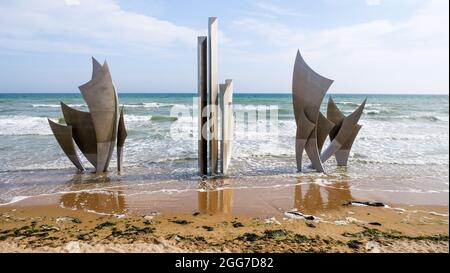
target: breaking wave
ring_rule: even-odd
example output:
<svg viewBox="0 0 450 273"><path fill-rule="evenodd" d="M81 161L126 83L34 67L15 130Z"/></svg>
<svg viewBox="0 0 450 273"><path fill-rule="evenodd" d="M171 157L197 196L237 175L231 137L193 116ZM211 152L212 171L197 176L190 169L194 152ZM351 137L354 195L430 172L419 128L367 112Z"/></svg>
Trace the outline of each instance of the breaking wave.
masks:
<svg viewBox="0 0 450 273"><path fill-rule="evenodd" d="M178 118L177 117L167 116L152 116L150 120L154 122L173 122L178 120Z"/></svg>
<svg viewBox="0 0 450 273"><path fill-rule="evenodd" d="M127 104L122 105L126 108L161 108L177 106L178 104L165 103L155 102L142 102L144 103L128 104Z"/></svg>
<svg viewBox="0 0 450 273"><path fill-rule="evenodd" d="M15 116L0 116L0 135L50 135L51 131L46 117L35 117L29 116L17 115Z"/></svg>

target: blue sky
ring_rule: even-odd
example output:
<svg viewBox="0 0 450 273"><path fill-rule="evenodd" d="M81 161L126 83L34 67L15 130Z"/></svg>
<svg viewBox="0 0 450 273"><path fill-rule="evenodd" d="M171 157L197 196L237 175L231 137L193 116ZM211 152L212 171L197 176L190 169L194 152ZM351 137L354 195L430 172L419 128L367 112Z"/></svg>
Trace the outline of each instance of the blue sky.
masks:
<svg viewBox="0 0 450 273"><path fill-rule="evenodd" d="M341 93L449 93L449 0L239 0L145 0L1 0L0 5L0 92L78 92L77 87L90 79L91 70L90 55L102 60L107 59L110 66L115 84L119 92L194 92L196 88L196 36L206 34L208 16L219 16L219 79L233 78L239 92L290 92L293 66L296 50L300 49L306 60L317 72L335 81L329 92Z"/></svg>

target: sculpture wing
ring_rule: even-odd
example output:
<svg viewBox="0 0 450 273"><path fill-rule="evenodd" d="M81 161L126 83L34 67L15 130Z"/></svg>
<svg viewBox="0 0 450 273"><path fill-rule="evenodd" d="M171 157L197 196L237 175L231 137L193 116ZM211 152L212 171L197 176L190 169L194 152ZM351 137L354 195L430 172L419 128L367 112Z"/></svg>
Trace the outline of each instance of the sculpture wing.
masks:
<svg viewBox="0 0 450 273"><path fill-rule="evenodd" d="M72 137L72 127L59 124L52 121L48 119L49 124L54 135L57 141L64 152L70 160L80 171L84 171L84 168L77 154L75 149L74 144Z"/></svg>
<svg viewBox="0 0 450 273"><path fill-rule="evenodd" d="M65 104L66 103L61 102L61 107L63 114L65 120L68 125L72 127L73 138L80 150L92 165L95 167L97 166L97 143L95 130L93 122L90 113L77 110L72 108Z"/></svg>
<svg viewBox="0 0 450 273"><path fill-rule="evenodd" d="M105 62L101 69L93 73L93 78L85 84L79 87L82 95L88 106L92 119L95 130L97 143L97 164L96 168L97 172L102 172L107 170L112 153L114 149L117 134L118 118L117 95L115 90L107 63Z"/></svg>
<svg viewBox="0 0 450 273"><path fill-rule="evenodd" d="M320 106L325 95L330 86L332 85L333 81L324 77L317 73L308 66L301 55L299 50L298 51L294 67L293 80L293 96L294 112L296 120L302 109L304 110L308 118L316 124L318 119Z"/></svg>
<svg viewBox="0 0 450 273"><path fill-rule="evenodd" d="M127 136L127 132L124 119L124 107L122 107L120 113L118 126L117 141L117 146L124 146L124 143Z"/></svg>
<svg viewBox="0 0 450 273"><path fill-rule="evenodd" d="M92 58L93 66L92 73L92 77L91 79L95 78L96 74L102 70L102 66L93 56Z"/></svg>
<svg viewBox="0 0 450 273"><path fill-rule="evenodd" d="M221 157L221 167L222 173L226 175L228 172L229 165L231 161L231 157L233 138L233 125L234 123L232 106L233 88L233 80L226 80L224 84L220 84L221 107L222 115L222 126Z"/></svg>
<svg viewBox="0 0 450 273"><path fill-rule="evenodd" d="M317 142L319 153L320 153L327 137L331 130L334 128L335 124L329 120L320 112L319 115L317 130Z"/></svg>
<svg viewBox="0 0 450 273"><path fill-rule="evenodd" d="M117 136L117 168L119 172L121 171L121 167L123 162L123 149L126 137L127 137L127 133L125 125L123 108L122 106L120 113Z"/></svg>
<svg viewBox="0 0 450 273"><path fill-rule="evenodd" d="M327 109L327 119L334 123L335 124L329 134L330 135L330 139L333 140L336 136L339 131L339 130L342 125L342 121L344 120L345 116L340 110L337 106L334 101L330 96L329 99Z"/></svg>
<svg viewBox="0 0 450 273"><path fill-rule="evenodd" d="M342 125L338 133L335 138L335 140L339 141L339 143L344 144L349 138L351 136L358 125L357 123L358 123L365 107L365 106L367 99L365 99L361 105L351 114L345 118L344 119L342 123Z"/></svg>
<svg viewBox="0 0 450 273"><path fill-rule="evenodd" d="M299 171L303 170L302 169L303 152L305 148L307 141L307 140L310 136L315 128L315 124L307 118L306 114L302 111L301 111L298 118L297 123L296 140L295 144L296 152L296 159L298 172Z"/></svg>
<svg viewBox="0 0 450 273"><path fill-rule="evenodd" d="M323 163L327 160L338 151L342 149L343 151L343 145L350 141L352 145L354 140L361 126L357 124L363 112L365 105L367 101L367 97L360 106L351 114L343 119L342 124L339 129L337 133L334 137L331 143L327 148L321 155L320 158Z"/></svg>
<svg viewBox="0 0 450 273"><path fill-rule="evenodd" d="M297 136L305 134L301 132L305 130L300 122L299 123L303 111L306 116L315 126L311 134L308 139L300 140L300 145L296 145L302 149L296 149L297 159L297 168L302 167L298 160L302 156L298 154L303 152L303 145L312 162L312 166L318 171L323 171L323 167L319 157L319 152L317 140L317 127L321 103L327 91L332 84L333 80L328 79L318 74L307 65L300 53L298 50L294 67L292 92L293 98L294 113L298 128L297 129ZM303 144L304 140L306 140L306 144ZM295 142L299 143L299 139Z"/></svg>
<svg viewBox="0 0 450 273"><path fill-rule="evenodd" d="M335 154L336 161L338 166L347 166L348 160L352 146L359 132L362 127L361 125L357 125L354 129L352 133L347 140L342 146Z"/></svg>

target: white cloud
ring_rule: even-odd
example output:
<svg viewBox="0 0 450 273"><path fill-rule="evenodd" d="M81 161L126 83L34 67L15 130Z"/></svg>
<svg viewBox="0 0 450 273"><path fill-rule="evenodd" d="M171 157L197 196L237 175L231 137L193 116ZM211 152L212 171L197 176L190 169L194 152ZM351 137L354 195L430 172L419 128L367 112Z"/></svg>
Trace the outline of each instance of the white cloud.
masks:
<svg viewBox="0 0 450 273"><path fill-rule="evenodd" d="M289 27L283 24L270 22L249 18L235 21L236 28L259 35L263 42L272 46L275 50L268 57L266 52L262 53L260 59L275 62L293 63L296 48L300 49L311 64L319 72L336 80L333 87L333 91L376 92L388 92L393 91L416 92L420 91L439 92L447 92L449 87L448 73L449 61L449 2L445 0L428 0L408 19L403 21L377 20L353 25L313 31L304 30ZM291 66L284 66L277 71L273 69L270 72L273 78L281 79L285 82L284 89L289 90L291 71ZM266 85L269 90L276 87L268 83L261 83ZM273 67L274 63L266 65ZM258 59L253 55L253 59Z"/></svg>
<svg viewBox="0 0 450 273"><path fill-rule="evenodd" d="M365 3L369 6L377 6L381 5L381 0L365 0Z"/></svg>
<svg viewBox="0 0 450 273"><path fill-rule="evenodd" d="M406 92L423 91L448 92L449 27L448 0L422 0L424 5L408 18L401 21L383 19L319 30L301 29L300 24L287 25L276 19L284 13L298 13L259 1L255 13L250 17L234 21L236 39L232 40L220 32L220 74L235 79L237 89L247 91L287 91L291 89L292 66L297 48L301 49L310 65L320 73L336 80L331 91L356 92ZM206 34L206 29L199 31L150 16L124 10L116 0L36 0L31 4L26 0L0 0L0 51L9 54L24 52L51 52L96 54L115 54L148 53L152 60L159 62L154 71L156 75L152 82L159 82L161 87L181 82L183 87L190 81L193 89L195 85L195 56L196 36ZM160 55L173 58L174 62L160 63ZM181 81L173 81L172 74L177 69ZM182 69L177 61L182 53L184 58ZM135 76L131 82L143 82L142 78ZM136 73L123 73L125 78L140 74ZM145 70L142 75L149 74ZM295 21L299 18L289 18Z"/></svg>
<svg viewBox="0 0 450 273"><path fill-rule="evenodd" d="M266 2L257 2L256 1L255 6L261 10L266 12L265 16L269 17L275 15L298 16L302 16L301 12L290 9L287 9L279 6L272 3Z"/></svg>
<svg viewBox="0 0 450 273"><path fill-rule="evenodd" d="M0 49L32 51L47 51L87 53L93 53L150 52L156 49L173 46L184 46L195 47L198 31L187 27L177 25L157 18L123 10L115 0L91 0L87 1L73 0L58 1L50 0L35 0L32 4L25 0L7 0L0 3Z"/></svg>
<svg viewBox="0 0 450 273"><path fill-rule="evenodd" d="M80 1L78 0L65 0L66 5L71 6L78 6L80 5Z"/></svg>

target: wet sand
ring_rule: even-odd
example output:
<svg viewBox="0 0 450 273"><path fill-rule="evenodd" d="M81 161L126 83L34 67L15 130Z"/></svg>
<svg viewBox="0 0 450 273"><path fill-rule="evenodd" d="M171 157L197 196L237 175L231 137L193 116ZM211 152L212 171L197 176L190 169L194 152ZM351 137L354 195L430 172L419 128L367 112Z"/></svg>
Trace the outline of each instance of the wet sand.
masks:
<svg viewBox="0 0 450 273"><path fill-rule="evenodd" d="M262 180L250 187L244 187L245 183L219 179L202 182L191 189L172 191L155 191L152 185L134 187L116 186L100 190L84 190L33 197L10 204L0 206L0 252L448 252L448 195L390 193L389 200L399 200L392 203L362 205L354 201L379 201L380 193L352 191L345 181L329 184L308 183L303 180L293 183L267 184Z"/></svg>

